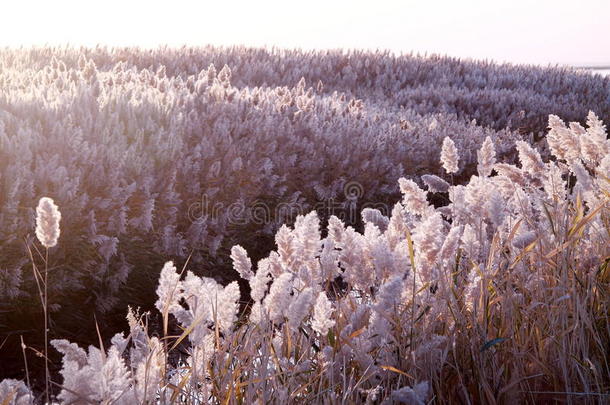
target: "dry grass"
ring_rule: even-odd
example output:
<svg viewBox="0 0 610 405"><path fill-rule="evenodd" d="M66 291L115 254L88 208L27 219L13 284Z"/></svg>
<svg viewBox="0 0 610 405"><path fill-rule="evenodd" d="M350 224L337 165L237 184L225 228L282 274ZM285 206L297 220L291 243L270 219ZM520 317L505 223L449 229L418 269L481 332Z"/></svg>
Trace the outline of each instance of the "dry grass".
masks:
<svg viewBox="0 0 610 405"><path fill-rule="evenodd" d="M495 230L480 234L479 255L473 253L464 236L454 251L446 249L451 233L443 231L443 247L435 257L433 243L422 238L420 227L432 224L428 220L436 209L408 203L408 194L383 230L369 222L363 236L331 219L327 238L322 238L315 213L298 219L293 230L284 227L277 235L278 252L259 262L256 276L251 274L249 259L240 258L240 273L249 280L255 299L241 312L231 286L224 287L167 263L162 272L158 293L163 334L159 339L149 332L148 316L129 311L130 336L116 335L108 349L89 348L88 354L65 341L52 341L64 356L61 391L57 399L64 403L248 404L253 403L457 403L461 404L562 403L606 403L610 398L610 321L610 271L609 266L610 214L608 180L600 169L608 163L598 162L590 173L593 186L585 188L572 184L563 200L546 196L529 216L511 212L512 203L523 209L520 198L506 196L506 219ZM333 321L327 333L320 333L318 311L311 299L304 306L304 316L295 319L299 306L295 304L308 288L331 299L332 310L325 315ZM477 224L477 215L459 219L457 201L445 212L455 229L462 222ZM403 257L382 271L381 256ZM371 247L386 242L396 248L376 253ZM477 180L490 186L502 181L498 175ZM542 197L540 187L528 188L528 198ZM285 290L270 288L282 276ZM524 227L535 234L524 244ZM422 212L421 216L404 208L411 206ZM225 323L235 315L240 315L231 326ZM6 403L14 403L16 388Z"/></svg>

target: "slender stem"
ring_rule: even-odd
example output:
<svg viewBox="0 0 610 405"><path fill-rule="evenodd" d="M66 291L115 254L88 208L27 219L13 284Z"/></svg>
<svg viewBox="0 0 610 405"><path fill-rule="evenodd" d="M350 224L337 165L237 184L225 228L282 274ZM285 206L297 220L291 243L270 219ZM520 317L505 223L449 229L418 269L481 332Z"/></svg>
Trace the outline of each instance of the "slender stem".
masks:
<svg viewBox="0 0 610 405"><path fill-rule="evenodd" d="M26 374L26 380L28 388L29 389L31 390L31 387L29 375L29 371L26 353L25 351L26 347L23 339L23 335L20 335L22 353L23 355L25 368Z"/></svg>
<svg viewBox="0 0 610 405"><path fill-rule="evenodd" d="M45 382L46 402L50 404L49 397L49 379L48 356L48 248L46 248L45 257L44 287L44 307L43 305L44 313L44 343L45 365Z"/></svg>
<svg viewBox="0 0 610 405"><path fill-rule="evenodd" d="M410 343L410 350L412 354L414 350L414 331L415 313L416 283L416 269L414 265L412 265L413 279L412 288L412 299L411 318ZM415 262L412 259L412 264Z"/></svg>

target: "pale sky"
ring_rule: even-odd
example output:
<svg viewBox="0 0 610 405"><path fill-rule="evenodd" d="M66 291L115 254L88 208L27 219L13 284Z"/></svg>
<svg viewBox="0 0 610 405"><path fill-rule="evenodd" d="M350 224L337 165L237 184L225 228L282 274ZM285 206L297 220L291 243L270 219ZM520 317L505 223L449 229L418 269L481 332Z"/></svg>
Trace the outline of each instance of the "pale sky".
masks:
<svg viewBox="0 0 610 405"><path fill-rule="evenodd" d="M36 1L20 0L1 0L0 5L0 46L64 44L93 46L99 44L116 46L131 45L154 47L161 45L234 45L296 47L309 49L346 48L389 49L398 53L404 52L435 53L466 58L489 59L519 63L597 65L610 65L610 0L514 0L506 1L484 0L377 0L359 1L305 0L187 1L125 0L81 1L59 0Z"/></svg>

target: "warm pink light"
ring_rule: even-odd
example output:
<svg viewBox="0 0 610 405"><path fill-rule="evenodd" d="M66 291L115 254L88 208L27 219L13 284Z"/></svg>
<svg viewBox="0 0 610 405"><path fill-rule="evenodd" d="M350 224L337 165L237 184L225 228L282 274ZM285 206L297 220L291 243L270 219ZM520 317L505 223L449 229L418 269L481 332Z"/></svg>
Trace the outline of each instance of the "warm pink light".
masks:
<svg viewBox="0 0 610 405"><path fill-rule="evenodd" d="M446 1L439 0L369 1L341 1L313 0L305 2L282 1L177 1L173 2L108 0L103 2L61 1L14 1L2 3L0 31L0 45L71 44L93 46L97 44L153 46L162 45L200 44L268 46L315 48L382 48L400 52L410 51L447 54L460 57L487 58L502 61L533 63L610 64L610 47L607 43L610 33L607 17L610 13L610 2L602 0L567 1L563 0L516 0L503 2L484 0Z"/></svg>

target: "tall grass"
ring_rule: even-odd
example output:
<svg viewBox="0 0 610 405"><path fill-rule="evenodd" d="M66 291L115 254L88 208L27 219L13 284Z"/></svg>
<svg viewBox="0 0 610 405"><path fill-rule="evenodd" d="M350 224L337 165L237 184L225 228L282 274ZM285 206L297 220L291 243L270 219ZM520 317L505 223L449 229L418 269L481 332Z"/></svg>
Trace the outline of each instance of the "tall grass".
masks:
<svg viewBox="0 0 610 405"><path fill-rule="evenodd" d="M362 214L366 225L362 234L332 216L323 232L316 212L298 217L293 227L281 226L275 237L277 248L254 267L244 248L235 247L231 253L235 269L249 285L251 291L246 310L240 310L240 295L236 282L225 286L168 262L160 272L156 306L163 326L161 336L154 336L147 323L154 315L128 311L129 334L116 334L109 347L83 349L65 340L52 340L52 345L63 354L61 390L56 399L62 403L208 403L231 404L256 403L539 403L607 403L610 398L610 209L610 144L603 123L590 112L586 128L574 123L567 126L557 117L551 115L547 137L552 159L544 161L538 151L525 143L517 143L519 165L497 162L493 142L487 138L477 155L478 171L465 185L443 185L444 179L426 180L434 189L423 190L416 179L400 179L403 200L395 205L390 218L370 209ZM5 380L0 388L9 387L9 402L29 396L22 383ZM449 202L437 208L429 203L439 193ZM459 159L455 151L442 157L446 161Z"/></svg>
<svg viewBox="0 0 610 405"><path fill-rule="evenodd" d="M0 249L5 252L0 259L0 299L13 314L38 299L21 242L32 229L33 209L41 195L51 195L70 215L62 223L64 243L54 251L56 281L49 286L56 305L74 301L73 296L93 301L99 313L124 308L128 280L146 280L149 265L161 257L181 262L187 259L229 282L239 277L227 264L230 247L239 243L259 258L269 253L273 236L283 223L292 223L297 215L274 215L282 206L303 214L330 200L343 207L357 206L356 215L363 203L393 203L399 195L398 177L442 173L437 157L443 139L450 135L462 154L456 181L465 181L476 169L475 149L489 135L499 155L509 154L516 139L540 141L550 113L583 123L588 110L595 110L604 121L610 120L610 79L568 69L505 65L434 56L392 55L386 52L273 50L211 47L170 49L44 47L0 50ZM255 210L262 202L271 212L262 224L249 220L249 209ZM357 202L344 192L352 181L361 185ZM7 316L0 314L0 325L11 324ZM206 202L220 209L205 211ZM72 319L70 328L81 322Z"/></svg>

